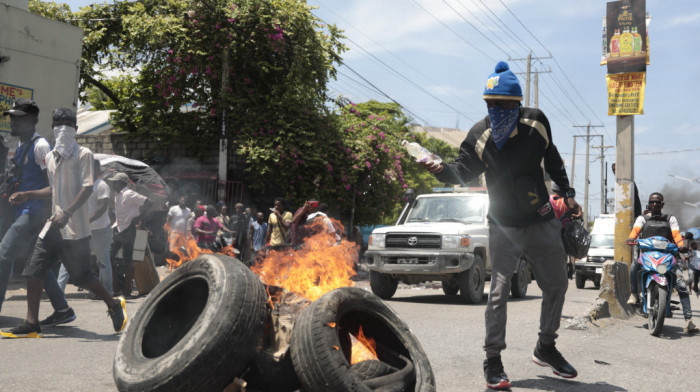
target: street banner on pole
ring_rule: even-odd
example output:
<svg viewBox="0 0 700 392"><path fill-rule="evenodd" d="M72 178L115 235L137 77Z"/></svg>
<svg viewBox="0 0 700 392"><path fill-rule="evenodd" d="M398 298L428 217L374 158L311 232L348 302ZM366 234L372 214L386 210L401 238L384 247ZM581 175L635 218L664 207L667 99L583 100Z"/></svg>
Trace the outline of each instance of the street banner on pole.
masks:
<svg viewBox="0 0 700 392"><path fill-rule="evenodd" d="M629 72L646 72L647 57L646 26L646 13L645 0L621 0L607 3L605 35L607 46L605 56L609 74Z"/></svg>
<svg viewBox="0 0 700 392"><path fill-rule="evenodd" d="M608 115L614 116L639 115L643 114L643 109L645 85L645 72L630 73L608 74L606 77L607 81L608 101Z"/></svg>

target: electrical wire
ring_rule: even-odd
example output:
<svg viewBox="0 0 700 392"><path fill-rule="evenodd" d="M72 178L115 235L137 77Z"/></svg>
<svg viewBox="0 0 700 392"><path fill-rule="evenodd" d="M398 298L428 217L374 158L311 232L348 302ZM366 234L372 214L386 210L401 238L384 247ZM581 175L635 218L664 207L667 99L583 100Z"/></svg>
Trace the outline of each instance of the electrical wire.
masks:
<svg viewBox="0 0 700 392"><path fill-rule="evenodd" d="M375 45L376 45L383 50L392 55L392 56L415 72L422 76L431 83L435 85L439 85L439 83L433 80L427 75L400 57L390 50L383 46L368 35L364 33L361 29L359 29L329 7L321 3L320 0L316 0L318 4L334 15L356 31L360 33ZM449 94L466 105L468 108L476 110L474 107L461 97L458 96L450 91ZM319 19L323 21L320 17Z"/></svg>
<svg viewBox="0 0 700 392"><path fill-rule="evenodd" d="M493 62L497 62L497 60L483 51L467 40L432 13L425 8L419 3L416 0L412 0L415 4L432 17L439 23L449 30L466 43L484 56L488 58Z"/></svg>

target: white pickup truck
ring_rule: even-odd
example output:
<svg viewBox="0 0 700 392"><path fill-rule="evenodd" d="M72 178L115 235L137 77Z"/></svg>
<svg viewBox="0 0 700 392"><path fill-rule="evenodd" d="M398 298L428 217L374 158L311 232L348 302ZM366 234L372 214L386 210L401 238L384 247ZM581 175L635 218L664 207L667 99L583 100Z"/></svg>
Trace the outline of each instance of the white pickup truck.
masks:
<svg viewBox="0 0 700 392"><path fill-rule="evenodd" d="M370 271L370 285L373 292L382 299L392 298L400 281L410 285L430 281L441 281L444 293L448 295L459 295L465 303L481 303L483 296L485 279L490 278L491 264L489 253L488 222L486 217L489 205L488 196L483 188L458 188L449 193L422 194L406 205L395 226L377 228L371 233L365 258ZM524 257L517 267L511 283L511 292L514 297L525 297L532 275Z"/></svg>

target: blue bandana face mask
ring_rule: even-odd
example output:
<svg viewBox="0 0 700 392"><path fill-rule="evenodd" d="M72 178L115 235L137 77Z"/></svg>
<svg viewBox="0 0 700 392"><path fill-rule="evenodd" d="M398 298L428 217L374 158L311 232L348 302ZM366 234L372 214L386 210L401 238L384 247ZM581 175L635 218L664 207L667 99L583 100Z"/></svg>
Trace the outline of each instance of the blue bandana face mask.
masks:
<svg viewBox="0 0 700 392"><path fill-rule="evenodd" d="M520 107L509 109L498 106L493 107L488 109L488 112L491 125L491 135L495 144L497 149L500 150L506 142L515 128L519 117Z"/></svg>

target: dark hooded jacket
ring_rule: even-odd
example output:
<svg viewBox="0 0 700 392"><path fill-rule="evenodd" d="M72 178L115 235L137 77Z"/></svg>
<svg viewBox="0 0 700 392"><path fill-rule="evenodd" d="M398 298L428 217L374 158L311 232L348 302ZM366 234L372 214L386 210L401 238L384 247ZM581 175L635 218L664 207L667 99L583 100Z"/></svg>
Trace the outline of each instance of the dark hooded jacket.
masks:
<svg viewBox="0 0 700 392"><path fill-rule="evenodd" d="M484 172L490 201L490 207L488 215L490 222L504 226L519 227L533 224L553 218L554 214L549 203L549 193L545 183L544 172L548 173L552 181L558 185L560 196L564 194L570 187L563 160L552 140L550 125L544 113L538 109L521 107L518 125L500 151L496 147L491 137L491 129L488 115L473 126L462 143L459 155L454 162L444 166L444 170L436 175L437 179L445 183L462 184L470 181ZM544 161L544 170L541 165Z"/></svg>

